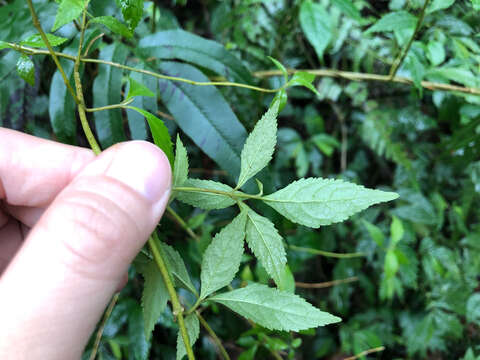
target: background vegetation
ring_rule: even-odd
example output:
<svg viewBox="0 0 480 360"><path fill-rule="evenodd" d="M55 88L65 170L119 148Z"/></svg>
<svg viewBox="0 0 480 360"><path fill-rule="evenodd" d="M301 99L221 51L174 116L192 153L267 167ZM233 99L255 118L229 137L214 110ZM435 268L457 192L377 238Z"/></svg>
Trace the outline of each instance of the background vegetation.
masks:
<svg viewBox="0 0 480 360"><path fill-rule="evenodd" d="M295 278L296 292L315 305L344 319L341 323L299 333L269 331L213 305L201 312L233 358L343 359L373 349L370 358L480 359L480 234L478 205L480 189L480 40L480 2L456 0L402 0L380 1L346 0L219 0L184 1L145 1L134 35L132 22L113 32L97 23L87 29L85 44L91 44L88 57L197 81L230 81L274 90L283 84L283 75L268 57L273 57L289 69L306 69L315 76L313 92L304 87L288 88L288 100L279 117L278 147L271 165L261 178L269 192L304 176L340 178L370 187L392 190L400 194L399 200L367 210L345 222L314 230L295 225L268 208L262 209L284 236L290 270ZM227 147L239 153L247 135L272 101L274 94L232 86L195 86L91 62L81 65L86 105L93 108L120 103L129 89L128 76L149 88L158 98L136 97L132 104L156 114L165 122L173 138L179 132L190 154L190 176L227 182L240 169L225 156ZM77 118L75 103L47 51L38 49L30 35L36 34L25 0L0 1L0 56L0 125L67 143L88 147ZM129 273L130 279L106 325L99 350L100 359L174 359L178 327L169 308L159 318L150 341L146 339L140 302L144 280L134 265ZM230 209L205 211L177 202L162 222L160 237L180 251L194 284L198 285L202 254L216 232L234 216ZM87 114L103 148L127 139L151 139L144 117L130 110L114 110ZM244 255L236 286L252 281L268 284L266 272L251 255ZM75 56L79 39L75 24L70 23L57 29L55 35L68 39L54 49ZM202 330L195 349L199 359L216 359L221 355L210 334ZM53 1L33 1L44 30L53 28L58 5ZM89 10L92 16L112 15L124 22L115 0L92 1ZM22 44L35 51L12 51L9 44L28 39ZM73 61L60 59L68 77L73 73ZM181 290L182 301L191 302L191 293ZM94 342L93 338L84 357L89 357Z"/></svg>

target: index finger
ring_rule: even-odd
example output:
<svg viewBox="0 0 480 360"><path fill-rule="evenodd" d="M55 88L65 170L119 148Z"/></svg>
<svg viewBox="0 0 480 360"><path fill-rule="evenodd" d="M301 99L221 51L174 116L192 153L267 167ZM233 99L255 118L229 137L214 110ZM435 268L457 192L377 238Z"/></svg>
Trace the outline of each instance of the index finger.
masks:
<svg viewBox="0 0 480 360"><path fill-rule="evenodd" d="M41 207L47 206L65 186L69 184L79 171L94 158L93 152L88 149L67 145L39 138L4 128L0 128L0 200L5 200L8 204L15 205Z"/></svg>

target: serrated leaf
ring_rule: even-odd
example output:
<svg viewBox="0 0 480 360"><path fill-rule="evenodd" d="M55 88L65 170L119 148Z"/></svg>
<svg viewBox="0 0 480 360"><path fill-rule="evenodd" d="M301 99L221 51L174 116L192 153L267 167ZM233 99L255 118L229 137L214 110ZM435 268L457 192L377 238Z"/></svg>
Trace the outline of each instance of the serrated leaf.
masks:
<svg viewBox="0 0 480 360"><path fill-rule="evenodd" d="M149 261L149 263L145 265L141 272L145 280L142 296L142 301L145 335L148 341L149 340L152 332L157 321L160 316L164 311L169 297L166 287L160 272L157 267L156 263L153 261Z"/></svg>
<svg viewBox="0 0 480 360"><path fill-rule="evenodd" d="M310 0L306 0L301 4L299 18L301 27L307 39L315 50L319 59L323 58L324 51L329 44L332 37L332 31L330 21L330 16L324 7L324 6L319 3L314 3Z"/></svg>
<svg viewBox="0 0 480 360"><path fill-rule="evenodd" d="M208 69L221 76L234 81L248 84L253 82L252 76L249 70L237 57L227 50L224 45L214 41L206 39L186 31L180 29L176 30L161 31L154 34L143 37L138 44L138 50L141 55L146 58L153 57L160 59L177 59ZM192 79L190 76L185 78Z"/></svg>
<svg viewBox="0 0 480 360"><path fill-rule="evenodd" d="M268 57L280 71L281 71L285 81L285 84L288 80L288 74L287 70L284 66L284 65L274 58L269 56Z"/></svg>
<svg viewBox="0 0 480 360"><path fill-rule="evenodd" d="M373 205L382 202L390 201L398 198L398 194L391 192L386 192L378 190L368 189L362 186L346 182L340 180L317 178L308 178L306 179L301 179L290 184L286 187L270 195L264 197L264 202L273 208L291 221L307 226L317 228L321 226L343 221L352 215Z"/></svg>
<svg viewBox="0 0 480 360"><path fill-rule="evenodd" d="M272 106L262 117L257 123L253 130L246 140L244 147L241 153L241 168L237 188L241 187L252 177L265 167L270 161L274 152L276 143L277 125L277 118L279 106L279 102L275 102Z"/></svg>
<svg viewBox="0 0 480 360"><path fill-rule="evenodd" d="M86 0L62 0L58 8L54 24L52 30L55 31L64 25L69 23L78 18L81 14L87 2Z"/></svg>
<svg viewBox="0 0 480 360"><path fill-rule="evenodd" d="M24 46L28 46L38 48L45 48L47 47L42 38L40 34L34 34L25 39L20 42L20 45ZM67 38L61 37L51 34L46 34L47 39L51 46L53 47L58 46L64 43L69 40Z"/></svg>
<svg viewBox="0 0 480 360"><path fill-rule="evenodd" d="M250 248L277 285L281 284L284 275L286 262L287 262L282 238L279 234L274 225L270 220L258 214L245 206L244 210L241 211L247 211L246 236L246 240Z"/></svg>
<svg viewBox="0 0 480 360"><path fill-rule="evenodd" d="M88 22L92 23L96 23L101 24L107 27L112 32L127 38L131 38L133 35L132 31L125 25L113 16L101 16L99 17L95 17Z"/></svg>
<svg viewBox="0 0 480 360"><path fill-rule="evenodd" d="M375 32L392 31L398 31L408 29L414 29L417 23L418 19L413 15L407 12L408 11L403 11L391 12L384 16L380 19L364 33L367 34Z"/></svg>
<svg viewBox="0 0 480 360"><path fill-rule="evenodd" d="M200 190L197 192L190 192L180 191L177 196L179 200L193 206L207 210L218 209L222 209L234 205L235 201L231 197L221 194L203 192ZM234 189L225 184L209 180L192 179L188 179L184 182L183 187L192 187L202 189L215 190L225 192L233 192Z"/></svg>
<svg viewBox="0 0 480 360"><path fill-rule="evenodd" d="M330 324L341 321L341 319L326 312L323 312L313 306L297 295L275 289L264 285L256 284L251 284L244 288L237 289L232 291L214 296L210 300L223 304L232 310L262 326L271 329L287 331L297 331Z"/></svg>
<svg viewBox="0 0 480 360"><path fill-rule="evenodd" d="M188 155L186 149L183 144L178 134L177 135L176 146L176 150L174 162L173 173L173 187L178 187L183 185L187 179L189 170ZM171 196L171 200L177 196L177 192L175 190Z"/></svg>
<svg viewBox="0 0 480 360"><path fill-rule="evenodd" d="M166 264L170 272L176 281L176 283L195 294L198 293L197 292L191 280L187 270L184 262L179 253L172 247L160 241L157 241L160 245L165 256Z"/></svg>
<svg viewBox="0 0 480 360"><path fill-rule="evenodd" d="M27 56L22 54L19 58L16 65L16 69L19 76L32 86L34 86L35 82L35 69L33 61Z"/></svg>
<svg viewBox="0 0 480 360"><path fill-rule="evenodd" d="M190 345L193 346L198 338L199 336L200 328L199 321L195 314L191 314L185 317L185 324L189 339ZM185 344L179 330L177 337L177 349L176 360L182 360L186 354Z"/></svg>
<svg viewBox="0 0 480 360"><path fill-rule="evenodd" d="M214 238L203 254L201 269L201 291L200 298L204 298L227 285L232 281L239 268L244 249L245 228L246 222L246 212L242 211L231 223L223 228Z"/></svg>
<svg viewBox="0 0 480 360"><path fill-rule="evenodd" d="M173 148L170 136L167 128L161 119L150 113L149 112L139 108L131 106L126 107L128 108L137 111L145 117L149 125L152 135L155 144L164 152L168 159L172 168L173 168L174 157L173 152Z"/></svg>
<svg viewBox="0 0 480 360"><path fill-rule="evenodd" d="M101 63L98 68L98 74L95 78L93 86L93 101L94 107L101 107L121 103L121 97L122 77L123 69L115 68ZM95 126L98 138L103 149L116 143L125 141L126 137L123 124L123 118L121 109L112 109L110 110L94 112ZM122 63L126 60L128 52L127 48L119 42L115 42L102 48L98 56L100 60L111 61Z"/></svg>
<svg viewBox="0 0 480 360"><path fill-rule="evenodd" d="M144 85L136 81L130 77L129 78L129 90L126 99L129 99L136 96L142 96L155 97L155 94L148 88Z"/></svg>
<svg viewBox="0 0 480 360"><path fill-rule="evenodd" d="M133 32L137 26L141 19L143 14L143 0L115 0L121 11L124 19L127 25L129 30L133 33Z"/></svg>

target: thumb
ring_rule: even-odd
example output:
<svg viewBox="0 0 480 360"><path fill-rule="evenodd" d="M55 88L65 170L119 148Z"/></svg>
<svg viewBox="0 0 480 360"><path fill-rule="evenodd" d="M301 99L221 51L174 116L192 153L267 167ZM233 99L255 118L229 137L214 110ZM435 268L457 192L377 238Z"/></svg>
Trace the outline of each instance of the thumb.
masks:
<svg viewBox="0 0 480 360"><path fill-rule="evenodd" d="M152 144L146 142L134 141L113 146L85 167L79 175L59 194L27 237L25 243L0 280L0 317L2 321L0 328L0 358L10 358L1 352L8 347L17 351L24 349L15 355L15 359L32 358L65 359L80 358L83 349L96 324L132 260L142 247L163 213L169 197L171 182L170 164L162 151Z"/></svg>

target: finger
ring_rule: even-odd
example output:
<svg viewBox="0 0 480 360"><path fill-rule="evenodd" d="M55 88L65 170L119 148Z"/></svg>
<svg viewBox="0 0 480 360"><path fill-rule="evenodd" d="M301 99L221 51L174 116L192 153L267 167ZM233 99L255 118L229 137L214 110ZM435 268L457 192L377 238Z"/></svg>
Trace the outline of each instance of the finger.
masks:
<svg viewBox="0 0 480 360"><path fill-rule="evenodd" d="M86 164L93 160L94 156L90 150L49 141L11 130L0 128L0 199L6 199L9 204L14 205L32 206L39 207L48 205L55 197L75 176Z"/></svg>
<svg viewBox="0 0 480 360"><path fill-rule="evenodd" d="M23 239L22 234L21 225L16 220L10 219L4 226L0 228L0 277L4 270L20 247Z"/></svg>
<svg viewBox="0 0 480 360"><path fill-rule="evenodd" d="M42 208L30 207L20 206L16 206L5 204L4 208L7 211L9 215L13 217L19 221L23 224L31 228L36 224L46 209Z"/></svg>
<svg viewBox="0 0 480 360"><path fill-rule="evenodd" d="M51 359L80 358L82 350L108 302L118 286L129 265L159 221L168 200L171 179L169 163L164 154L154 145L144 142L131 142L111 147L91 163L60 193L32 230L21 249L6 270L0 282L0 316L2 323L0 330L0 358L4 358L2 351L9 344L22 344L22 348L30 349L24 358L46 358Z"/></svg>

